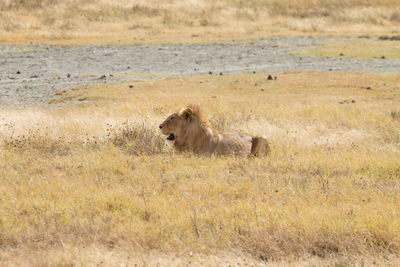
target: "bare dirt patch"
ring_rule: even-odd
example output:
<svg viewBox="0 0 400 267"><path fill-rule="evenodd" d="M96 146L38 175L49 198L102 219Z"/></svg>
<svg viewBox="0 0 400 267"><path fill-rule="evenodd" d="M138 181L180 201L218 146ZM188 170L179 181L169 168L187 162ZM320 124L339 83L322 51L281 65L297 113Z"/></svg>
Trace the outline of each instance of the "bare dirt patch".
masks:
<svg viewBox="0 0 400 267"><path fill-rule="evenodd" d="M217 75L258 72L275 73L301 71L339 72L339 71L391 73L400 70L400 60L390 59L373 59L367 60L347 58L310 57L288 54L303 48L337 41L337 39L309 38L289 38L287 39L267 40L244 44L183 45L140 45L125 47L84 46L36 46L30 47L8 46L0 46L0 105L34 105L47 103L54 93L62 94L64 90L88 84L99 83L112 83L138 79L148 79L152 76L140 76L132 77L131 74L148 74L182 76L208 74Z"/></svg>

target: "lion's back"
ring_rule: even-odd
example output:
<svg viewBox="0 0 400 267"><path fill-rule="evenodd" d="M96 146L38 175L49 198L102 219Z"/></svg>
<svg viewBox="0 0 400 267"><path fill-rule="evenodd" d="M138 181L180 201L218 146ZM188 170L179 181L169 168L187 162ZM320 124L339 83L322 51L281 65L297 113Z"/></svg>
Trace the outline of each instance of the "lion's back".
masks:
<svg viewBox="0 0 400 267"><path fill-rule="evenodd" d="M254 138L250 135L243 135L239 133L229 132L225 133L219 134L219 141L217 146L216 153L220 155L232 155L230 154L245 156L249 155L251 151L252 143L252 138Z"/></svg>

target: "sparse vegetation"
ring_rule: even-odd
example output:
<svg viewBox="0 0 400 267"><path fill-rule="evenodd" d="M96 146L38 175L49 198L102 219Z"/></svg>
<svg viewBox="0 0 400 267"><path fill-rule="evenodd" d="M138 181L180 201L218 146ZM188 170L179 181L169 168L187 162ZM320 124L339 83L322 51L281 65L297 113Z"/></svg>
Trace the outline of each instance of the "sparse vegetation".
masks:
<svg viewBox="0 0 400 267"><path fill-rule="evenodd" d="M248 258L247 262L280 262L284 264L349 265L354 263L367 264L394 264L400 260L400 151L400 122L398 118L400 74L322 73L298 73L280 74L277 81L266 81L267 74L254 74L174 78L136 82L134 91L127 84L98 84L72 90L57 96L58 101L67 103L79 97L86 97L86 103L49 110L0 110L0 245L0 254L7 264L64 265L92 263L105 265L143 263L148 255L147 264L156 265L155 258L169 265L200 261L213 262L209 255L223 254L222 258L232 264L239 262L238 254ZM188 103L198 103L204 107L212 121L219 130L240 130L268 135L273 151L269 157L252 159L231 157L205 158L171 152L158 134L157 125L169 114ZM355 99L355 103L339 104L343 99ZM373 89L362 89L368 83Z"/></svg>
<svg viewBox="0 0 400 267"><path fill-rule="evenodd" d="M114 1L104 0L89 1L65 0L44 1L32 0L17 1L1 0L0 5L0 42L23 44L29 42L35 44L106 44L158 43L192 43L242 41L280 36L306 35L355 36L368 34L373 36L399 34L399 17L400 11L397 0L376 1L342 0L318 1L305 0L297 1L266 0L258 1L237 1L227 0L214 2L206 0L198 1L137 1L131 2L123 0Z"/></svg>
<svg viewBox="0 0 400 267"><path fill-rule="evenodd" d="M370 40L366 39L358 40L351 39L341 42L333 42L318 46L306 48L293 53L295 54L307 56L328 57L346 57L351 58L374 59L400 59L400 42L396 40L400 39L399 36L381 36L379 41L377 40Z"/></svg>

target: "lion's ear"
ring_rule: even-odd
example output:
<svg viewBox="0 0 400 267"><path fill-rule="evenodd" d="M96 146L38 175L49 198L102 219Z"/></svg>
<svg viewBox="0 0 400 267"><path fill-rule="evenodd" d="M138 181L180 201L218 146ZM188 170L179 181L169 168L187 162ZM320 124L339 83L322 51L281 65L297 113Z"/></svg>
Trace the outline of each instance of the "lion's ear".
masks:
<svg viewBox="0 0 400 267"><path fill-rule="evenodd" d="M193 110L190 108L186 108L184 109L180 112L180 116L187 120L191 120L193 115Z"/></svg>

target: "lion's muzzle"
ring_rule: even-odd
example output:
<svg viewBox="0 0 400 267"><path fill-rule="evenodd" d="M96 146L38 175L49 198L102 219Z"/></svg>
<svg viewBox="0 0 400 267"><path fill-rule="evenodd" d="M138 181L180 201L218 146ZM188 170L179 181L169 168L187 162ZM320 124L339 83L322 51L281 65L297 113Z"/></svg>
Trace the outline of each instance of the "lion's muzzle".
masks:
<svg viewBox="0 0 400 267"><path fill-rule="evenodd" d="M175 140L175 136L172 132L166 139L170 141L174 141Z"/></svg>

